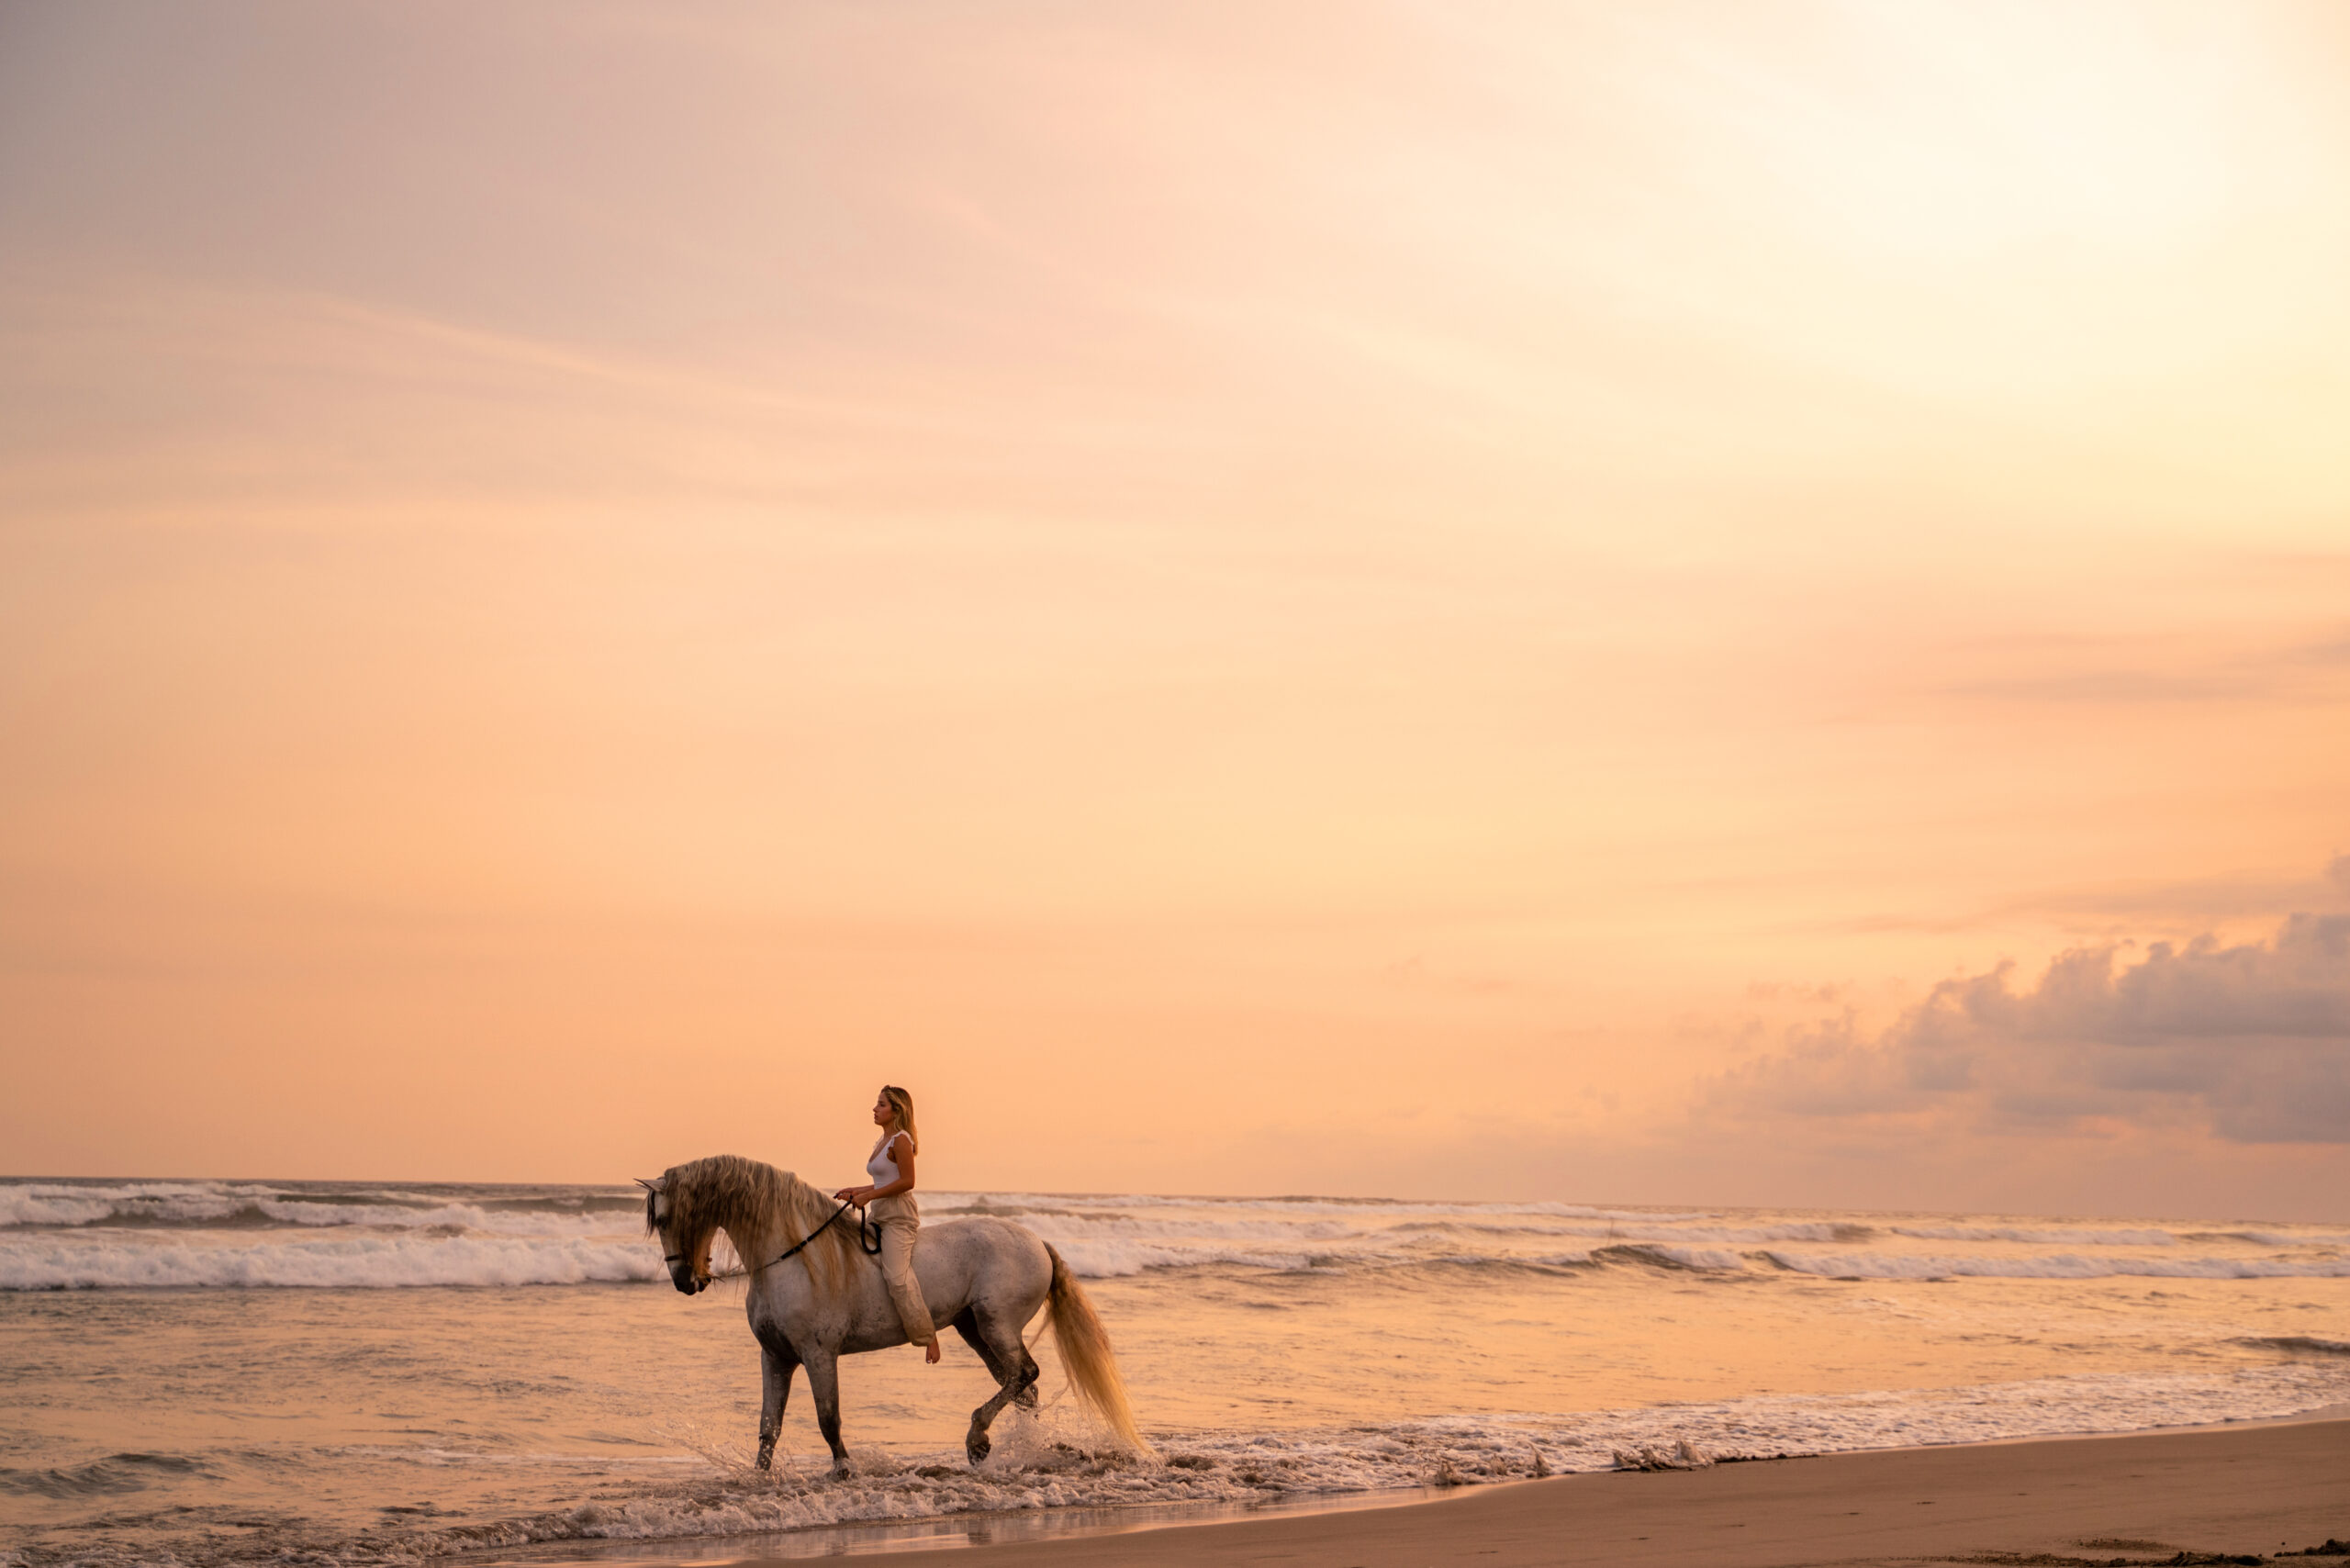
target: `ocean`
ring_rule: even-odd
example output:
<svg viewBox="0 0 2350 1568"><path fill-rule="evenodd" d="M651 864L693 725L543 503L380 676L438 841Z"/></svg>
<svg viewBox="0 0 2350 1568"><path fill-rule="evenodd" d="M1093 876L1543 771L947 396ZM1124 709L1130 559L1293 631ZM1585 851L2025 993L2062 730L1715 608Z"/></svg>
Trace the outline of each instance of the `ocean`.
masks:
<svg viewBox="0 0 2350 1568"><path fill-rule="evenodd" d="M801 1380L772 1474L753 1471L759 1373L737 1286L687 1299L670 1288L634 1188L271 1182L0 1180L0 1562L384 1564L473 1552L487 1562L778 1555L1308 1502L1325 1506L1413 1489L1611 1466L1620 1451L1730 1459L2277 1417L2350 1402L2350 1226L1504 1203L924 1193L927 1223L980 1211L1018 1219L1063 1252L1106 1320L1158 1463L1127 1460L1063 1395L1046 1338L1044 1408L999 1421L995 1455L973 1472L959 1450L968 1414L992 1384L955 1337L936 1369L910 1348L844 1362L844 1418L857 1473L832 1480Z"/></svg>

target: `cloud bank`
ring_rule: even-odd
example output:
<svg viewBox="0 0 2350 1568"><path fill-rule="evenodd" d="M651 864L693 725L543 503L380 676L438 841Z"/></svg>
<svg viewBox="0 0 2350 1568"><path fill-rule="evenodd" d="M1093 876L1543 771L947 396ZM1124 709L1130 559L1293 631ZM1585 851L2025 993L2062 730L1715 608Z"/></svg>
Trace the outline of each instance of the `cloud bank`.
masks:
<svg viewBox="0 0 2350 1568"><path fill-rule="evenodd" d="M1866 1036L1851 1018L1798 1032L1785 1049L1711 1081L1708 1105L1735 1116L1821 1118L1991 1134L2081 1135L2132 1127L2199 1128L2233 1143L2350 1144L2350 914L2293 913L2266 940L2228 946L2208 935L2182 946L2155 942L2133 963L2120 946L2077 948L2060 955L2033 985L2018 987L2013 964L1945 981L1883 1032Z"/></svg>

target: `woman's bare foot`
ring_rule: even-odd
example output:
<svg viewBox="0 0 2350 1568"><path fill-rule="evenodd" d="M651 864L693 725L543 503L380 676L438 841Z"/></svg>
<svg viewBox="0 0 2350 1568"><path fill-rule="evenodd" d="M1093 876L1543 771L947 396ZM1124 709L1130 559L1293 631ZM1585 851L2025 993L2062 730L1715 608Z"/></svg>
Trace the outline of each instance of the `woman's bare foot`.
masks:
<svg viewBox="0 0 2350 1568"><path fill-rule="evenodd" d="M940 1340L934 1336L927 1344L925 1350L925 1363L935 1364L940 1361L942 1355Z"/></svg>

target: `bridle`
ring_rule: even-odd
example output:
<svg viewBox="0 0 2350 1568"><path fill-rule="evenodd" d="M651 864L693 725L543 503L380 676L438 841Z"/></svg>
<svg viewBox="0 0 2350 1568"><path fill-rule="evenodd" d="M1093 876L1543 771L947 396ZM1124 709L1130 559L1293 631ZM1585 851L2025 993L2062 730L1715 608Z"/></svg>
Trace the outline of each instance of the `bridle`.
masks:
<svg viewBox="0 0 2350 1568"><path fill-rule="evenodd" d="M724 1274L712 1274L710 1279L740 1277L745 1274L755 1274L787 1260L805 1249L834 1224L852 1206L859 1207L857 1245L867 1255L878 1258L880 1251L878 1226L867 1215L862 1206L844 1201L832 1215L805 1238L775 1258L752 1268L730 1271ZM689 1253L664 1254L664 1261L672 1265L688 1258Z"/></svg>

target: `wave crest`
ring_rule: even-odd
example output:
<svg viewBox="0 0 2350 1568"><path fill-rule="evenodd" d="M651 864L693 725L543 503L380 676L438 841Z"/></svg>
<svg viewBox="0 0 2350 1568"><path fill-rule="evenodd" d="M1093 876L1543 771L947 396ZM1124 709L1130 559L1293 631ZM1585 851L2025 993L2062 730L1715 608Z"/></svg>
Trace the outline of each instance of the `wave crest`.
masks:
<svg viewBox="0 0 2350 1568"><path fill-rule="evenodd" d="M1768 1249L1762 1255L1781 1269L1830 1278L1851 1279L1926 1280L1968 1277L2016 1279L2083 1279L2110 1277L2200 1278L2204 1279L2350 1278L2350 1259L2205 1258L2147 1258L2062 1254L2035 1257L1995 1257L1846 1253L1813 1254Z"/></svg>
<svg viewBox="0 0 2350 1568"><path fill-rule="evenodd" d="M190 1245L177 1238L122 1245L79 1240L0 1249L0 1290L28 1291L108 1288L388 1288L423 1286L517 1286L647 1282L666 1277L656 1250L643 1243L520 1238L373 1236L309 1238L257 1245Z"/></svg>

